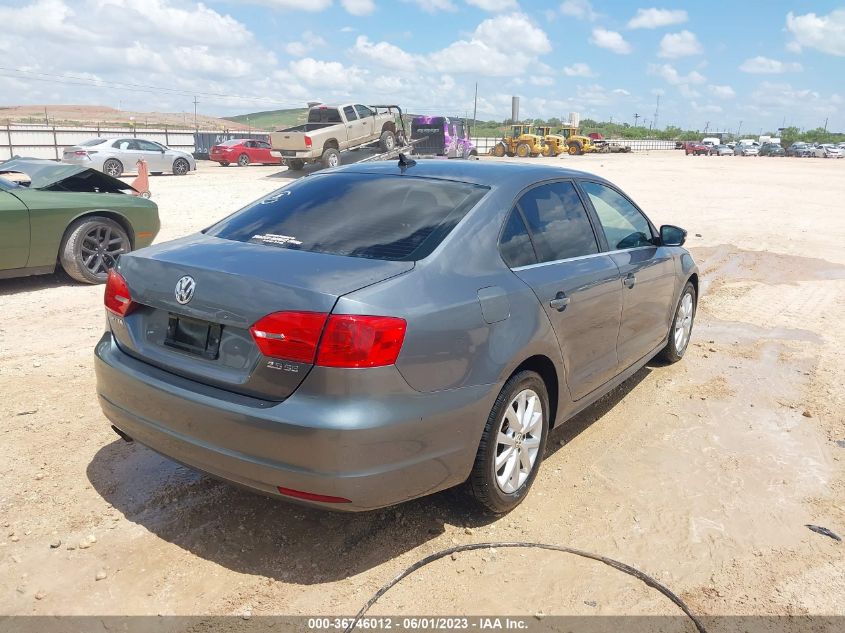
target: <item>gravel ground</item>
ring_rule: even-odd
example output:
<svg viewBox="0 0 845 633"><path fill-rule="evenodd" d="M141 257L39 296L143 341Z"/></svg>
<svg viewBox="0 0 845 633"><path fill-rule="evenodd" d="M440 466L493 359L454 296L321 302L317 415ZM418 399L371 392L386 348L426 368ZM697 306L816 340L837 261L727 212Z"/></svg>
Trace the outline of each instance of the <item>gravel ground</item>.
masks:
<svg viewBox="0 0 845 633"><path fill-rule="evenodd" d="M553 433L543 467L527 502L505 517L475 515L458 489L393 508L354 516L304 509L255 495L196 474L142 447L118 440L99 410L95 394L92 349L103 328L102 288L76 285L61 275L0 282L0 474L0 614L353 614L374 590L418 558L452 545L493 540L526 540L570 545L629 563L663 581L701 614L845 614L844 545L804 527L816 523L845 536L845 412L843 334L845 327L845 161L688 156L670 151L642 154L535 159L602 174L623 187L658 222L687 227L690 247L703 273L703 294L692 344L684 361L671 367L650 364L607 397ZM450 556L419 571L382 599L372 613L492 614L677 614L672 604L639 582L602 565L561 554L499 549ZM279 167L224 168L203 162L195 175L154 177L150 186L163 218L159 242L193 232L290 180Z"/></svg>

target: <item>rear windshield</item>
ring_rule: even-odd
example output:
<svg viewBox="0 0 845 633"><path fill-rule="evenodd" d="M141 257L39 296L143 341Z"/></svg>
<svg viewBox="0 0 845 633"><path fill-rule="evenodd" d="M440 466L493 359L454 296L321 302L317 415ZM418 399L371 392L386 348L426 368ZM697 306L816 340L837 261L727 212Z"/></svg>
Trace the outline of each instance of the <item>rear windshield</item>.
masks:
<svg viewBox="0 0 845 633"><path fill-rule="evenodd" d="M318 108L310 109L308 116L308 123L341 123L342 121L338 109L334 108L329 108L322 107Z"/></svg>
<svg viewBox="0 0 845 633"><path fill-rule="evenodd" d="M222 146L235 146L240 145L243 141L244 143L244 139L232 139L221 142L217 145Z"/></svg>
<svg viewBox="0 0 845 633"><path fill-rule="evenodd" d="M264 245L272 247L382 260L415 261L429 255L452 229L485 194L489 188L471 184L407 176L341 173L309 176L273 193L209 228L205 233L221 238Z"/></svg>
<svg viewBox="0 0 845 633"><path fill-rule="evenodd" d="M83 147L99 145L105 142L110 139L100 138L92 139L79 143L78 146L83 146Z"/></svg>

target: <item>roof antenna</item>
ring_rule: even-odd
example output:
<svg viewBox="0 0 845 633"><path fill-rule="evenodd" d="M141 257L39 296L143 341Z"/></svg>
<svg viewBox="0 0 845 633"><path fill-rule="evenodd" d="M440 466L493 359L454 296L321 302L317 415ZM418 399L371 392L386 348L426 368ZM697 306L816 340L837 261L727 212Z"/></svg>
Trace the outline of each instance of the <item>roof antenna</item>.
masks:
<svg viewBox="0 0 845 633"><path fill-rule="evenodd" d="M399 161L398 163L399 167L403 169L416 165L416 161L407 157L404 153L399 153Z"/></svg>

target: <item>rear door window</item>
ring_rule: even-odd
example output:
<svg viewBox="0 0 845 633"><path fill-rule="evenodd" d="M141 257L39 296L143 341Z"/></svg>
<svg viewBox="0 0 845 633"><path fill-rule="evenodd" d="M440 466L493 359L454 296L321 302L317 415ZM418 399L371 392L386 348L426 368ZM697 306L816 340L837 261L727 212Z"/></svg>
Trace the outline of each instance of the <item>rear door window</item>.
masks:
<svg viewBox="0 0 845 633"><path fill-rule="evenodd" d="M518 209L513 209L504 227L500 240L500 251L503 259L510 269L537 263L537 258L526 227Z"/></svg>
<svg viewBox="0 0 845 633"><path fill-rule="evenodd" d="M598 244L585 208L572 182L567 181L547 184L532 188L521 197L517 205L522 214L530 232L537 257L539 262L548 262L598 253Z"/></svg>
<svg viewBox="0 0 845 633"><path fill-rule="evenodd" d="M487 187L458 182L405 176L343 173L308 176L267 196L208 229L207 233L216 237L280 248L384 260L415 261L428 255L488 191Z"/></svg>
<svg viewBox="0 0 845 633"><path fill-rule="evenodd" d="M357 115L353 106L347 106L343 108L344 115L347 121L354 121L358 119Z"/></svg>

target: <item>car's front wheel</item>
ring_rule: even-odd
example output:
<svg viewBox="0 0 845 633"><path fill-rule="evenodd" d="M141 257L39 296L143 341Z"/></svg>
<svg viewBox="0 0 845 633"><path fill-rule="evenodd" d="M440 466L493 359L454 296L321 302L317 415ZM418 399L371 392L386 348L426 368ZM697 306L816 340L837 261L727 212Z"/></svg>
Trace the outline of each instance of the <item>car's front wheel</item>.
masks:
<svg viewBox="0 0 845 633"><path fill-rule="evenodd" d="M666 345L659 355L664 360L671 363L681 360L689 344L697 306L695 288L691 282L687 282L681 294L669 333L669 338Z"/></svg>
<svg viewBox="0 0 845 633"><path fill-rule="evenodd" d="M510 378L505 384L495 402L484 429L469 482L471 493L482 506L495 513L508 512L521 503L528 493L536 475L543 457L549 428L549 398L545 383L539 375L532 371L521 371Z"/></svg>
<svg viewBox="0 0 845 633"><path fill-rule="evenodd" d="M69 226L62 241L59 257L62 266L68 275L77 281L94 284L103 283L107 280L109 269L113 267L119 255L131 251L131 244L128 234L122 226L110 218L98 216L83 217Z"/></svg>
<svg viewBox="0 0 845 633"><path fill-rule="evenodd" d="M186 175L190 170L190 166L187 160L183 158L177 158L173 164L173 174L180 176Z"/></svg>

